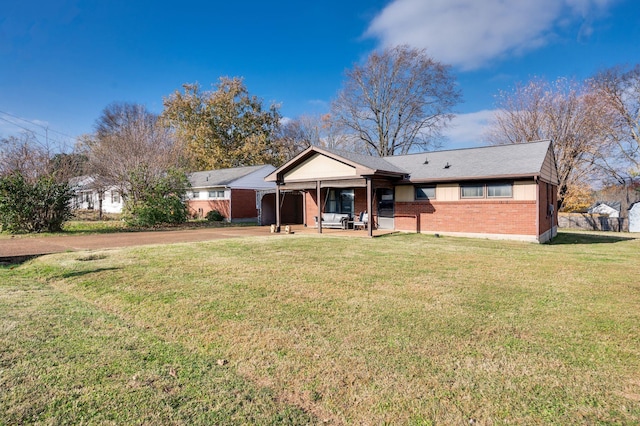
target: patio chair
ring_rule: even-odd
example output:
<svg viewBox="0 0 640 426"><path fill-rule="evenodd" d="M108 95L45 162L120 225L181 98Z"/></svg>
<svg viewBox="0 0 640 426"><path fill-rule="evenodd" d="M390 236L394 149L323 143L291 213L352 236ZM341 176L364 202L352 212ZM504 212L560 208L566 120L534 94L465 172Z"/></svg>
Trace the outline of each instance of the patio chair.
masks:
<svg viewBox="0 0 640 426"><path fill-rule="evenodd" d="M363 229L367 229L368 223L368 216L367 212L361 212L359 215L358 219L354 221L353 226L354 230L362 228Z"/></svg>

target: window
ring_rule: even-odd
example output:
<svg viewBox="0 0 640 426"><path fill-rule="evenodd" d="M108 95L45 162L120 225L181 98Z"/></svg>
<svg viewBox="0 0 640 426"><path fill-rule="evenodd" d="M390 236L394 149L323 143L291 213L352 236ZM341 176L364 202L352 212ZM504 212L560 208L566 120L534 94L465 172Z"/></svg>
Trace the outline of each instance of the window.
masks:
<svg viewBox="0 0 640 426"><path fill-rule="evenodd" d="M198 191L193 191L192 193L192 197L190 198L195 199L199 199L200 197L200 192Z"/></svg>
<svg viewBox="0 0 640 426"><path fill-rule="evenodd" d="M461 198L484 198L484 184L472 184L470 185L461 185Z"/></svg>
<svg viewBox="0 0 640 426"><path fill-rule="evenodd" d="M119 192L115 191L111 191L111 203L120 203L120 196Z"/></svg>
<svg viewBox="0 0 640 426"><path fill-rule="evenodd" d="M435 199L436 197L436 191L435 186L425 186L421 187L415 187L415 200L426 200Z"/></svg>
<svg viewBox="0 0 640 426"><path fill-rule="evenodd" d="M354 189L330 189L327 198L325 210L328 213L340 213L353 215L354 211Z"/></svg>
<svg viewBox="0 0 640 426"><path fill-rule="evenodd" d="M510 183L492 183L487 185L487 198L511 198L513 194L513 185Z"/></svg>
<svg viewBox="0 0 640 426"><path fill-rule="evenodd" d="M497 182L498 183L478 184L464 184L460 186L461 190L460 192L461 198L511 198L513 195L513 183Z"/></svg>
<svg viewBox="0 0 640 426"><path fill-rule="evenodd" d="M208 192L209 198L224 198L225 193L224 190L211 190Z"/></svg>

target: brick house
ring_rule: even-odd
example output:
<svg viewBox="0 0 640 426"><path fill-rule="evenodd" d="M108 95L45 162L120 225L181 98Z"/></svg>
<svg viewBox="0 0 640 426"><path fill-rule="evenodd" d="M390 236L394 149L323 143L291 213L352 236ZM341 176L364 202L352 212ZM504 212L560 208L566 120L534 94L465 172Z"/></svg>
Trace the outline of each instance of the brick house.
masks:
<svg viewBox="0 0 640 426"><path fill-rule="evenodd" d="M362 211L373 212L368 232L371 236L373 228L448 235L545 242L557 234L557 170L551 140L527 143L419 153L382 158L323 148L311 147L268 175L265 180L276 184L276 200L285 191L297 190L304 194L302 219L306 226L315 226L315 219L325 213L348 214L352 221ZM276 224L280 226L279 213L276 208Z"/></svg>
<svg viewBox="0 0 640 426"><path fill-rule="evenodd" d="M228 222L253 222L260 221L261 213L261 199L266 193L275 193L275 184L265 181L264 177L273 171L275 167L271 165L250 166L195 172L188 175L190 187L187 192L189 212L192 216L202 218L206 216L209 211L216 210L220 212Z"/></svg>

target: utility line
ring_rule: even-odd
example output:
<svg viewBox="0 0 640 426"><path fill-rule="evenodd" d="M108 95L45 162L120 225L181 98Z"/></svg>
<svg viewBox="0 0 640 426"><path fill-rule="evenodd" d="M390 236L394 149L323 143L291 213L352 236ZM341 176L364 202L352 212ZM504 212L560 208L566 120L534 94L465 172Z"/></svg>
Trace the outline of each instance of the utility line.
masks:
<svg viewBox="0 0 640 426"><path fill-rule="evenodd" d="M65 137L69 138L74 139L74 137L59 131L51 129L47 126L42 125L34 122L6 112L0 110L0 114L3 114L8 116L22 121L41 128L50 132L56 133ZM18 127L25 128L20 126L15 123L12 123ZM2 120L7 121L7 122L11 123L11 122L5 119ZM24 130L28 130L30 129L26 129Z"/></svg>
<svg viewBox="0 0 640 426"><path fill-rule="evenodd" d="M39 136L46 139L47 143L50 142L54 142L58 144L63 144L63 141L49 137L32 129L23 126L19 124L2 117L0 117L0 120L4 121L12 125L22 129L34 135Z"/></svg>

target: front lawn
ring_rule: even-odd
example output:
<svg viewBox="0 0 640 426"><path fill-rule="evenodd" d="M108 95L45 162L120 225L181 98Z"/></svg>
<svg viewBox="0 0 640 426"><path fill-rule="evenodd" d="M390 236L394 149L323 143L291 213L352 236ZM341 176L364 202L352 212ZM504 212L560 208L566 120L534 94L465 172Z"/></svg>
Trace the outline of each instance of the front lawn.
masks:
<svg viewBox="0 0 640 426"><path fill-rule="evenodd" d="M550 245L412 235L393 235L372 239L295 235L262 237L154 247L62 254L43 257L12 269L0 268L0 424L30 423L267 424L345 423L350 424L634 424L640 421L640 240L564 233Z"/></svg>

